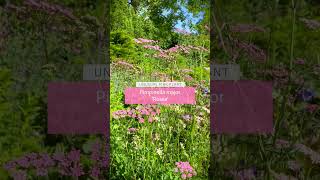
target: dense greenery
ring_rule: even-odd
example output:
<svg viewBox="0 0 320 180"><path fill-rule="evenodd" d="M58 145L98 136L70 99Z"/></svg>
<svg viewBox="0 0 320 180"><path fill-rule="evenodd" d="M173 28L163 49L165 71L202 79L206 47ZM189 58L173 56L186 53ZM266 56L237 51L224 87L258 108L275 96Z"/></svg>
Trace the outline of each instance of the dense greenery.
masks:
<svg viewBox="0 0 320 180"><path fill-rule="evenodd" d="M53 81L81 81L83 64L107 62L106 56L110 50L111 64L110 99L111 154L110 169L101 169L100 178L121 179L182 179L181 173L175 172L176 162L189 162L196 172L191 179L208 179L210 165L210 177L216 179L244 178L251 179L278 179L289 176L298 179L320 179L320 143L319 138L320 48L320 3L316 0L215 0L210 22L209 1L191 0L111 0L110 5L110 20L107 16L107 0L54 0L46 1L20 0L10 1L0 0L0 162L1 166L7 162L32 152L53 154L57 152L72 152L73 148L80 150L82 167L87 173L92 166L90 146L98 139L104 141L104 137L97 135L47 135L47 83ZM211 51L211 61L218 63L240 63L243 79L269 80L274 82L274 113L275 133L271 135L216 135L212 136L213 156L210 155L209 68L209 47ZM144 121L136 117L116 115L123 110L137 110L150 107L144 106L131 106L124 104L124 90L128 87L134 87L136 81L185 81L188 85L196 88L197 105L177 105L151 107L160 112L149 121L148 116L143 115ZM54 168L42 177L37 177L37 171L27 170L29 179L41 178L54 179L58 177L69 179L74 178L59 174ZM195 24L190 23L182 7L195 14L204 13L203 19ZM177 21L182 21L197 32L192 34L174 30ZM0 179L9 179L9 172L0 167ZM106 44L107 28L110 28L110 49ZM79 178L94 179L88 173ZM213 41L209 42L210 23Z"/></svg>

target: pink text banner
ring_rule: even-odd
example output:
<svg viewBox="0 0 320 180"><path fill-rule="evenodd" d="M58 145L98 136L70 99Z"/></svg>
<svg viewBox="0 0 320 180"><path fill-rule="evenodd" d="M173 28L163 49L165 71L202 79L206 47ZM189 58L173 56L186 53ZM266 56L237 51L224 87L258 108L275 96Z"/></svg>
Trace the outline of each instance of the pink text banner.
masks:
<svg viewBox="0 0 320 180"><path fill-rule="evenodd" d="M167 105L172 104L194 104L196 103L195 96L195 88L191 87L176 87L174 88L127 88L125 91L125 103L128 104L163 104Z"/></svg>

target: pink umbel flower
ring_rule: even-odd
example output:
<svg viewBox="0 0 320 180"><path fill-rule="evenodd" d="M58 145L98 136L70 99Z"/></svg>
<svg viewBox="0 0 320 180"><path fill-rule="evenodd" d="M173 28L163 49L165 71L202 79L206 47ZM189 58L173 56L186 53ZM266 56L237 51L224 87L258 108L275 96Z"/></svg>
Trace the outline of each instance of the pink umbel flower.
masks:
<svg viewBox="0 0 320 180"><path fill-rule="evenodd" d="M138 44L142 44L153 43L157 43L158 41L153 40L149 39L139 38L138 39L134 39L134 41Z"/></svg>
<svg viewBox="0 0 320 180"><path fill-rule="evenodd" d="M135 128L128 128L128 132L131 133L133 133L137 131L137 129Z"/></svg>
<svg viewBox="0 0 320 180"><path fill-rule="evenodd" d="M160 109L156 106L146 105L144 106L139 106L134 109L120 110L113 112L113 118L117 119L122 118L132 118L138 120L139 123L144 123L146 119L150 123L154 122L156 121L155 116L160 114Z"/></svg>
<svg viewBox="0 0 320 180"><path fill-rule="evenodd" d="M160 48L158 45L151 45L147 43L157 43L158 41L151 40L139 38L138 39L134 39L137 44L143 45L143 48L157 51L159 53L154 54L153 57L167 60L171 60L174 59L174 54L179 53L190 54L192 50L193 51L208 52L210 51L204 47L200 46L199 47L190 45L175 45L175 46L165 50Z"/></svg>
<svg viewBox="0 0 320 180"><path fill-rule="evenodd" d="M305 25L306 26L310 29L315 30L320 28L320 22L316 20L313 20L304 18L300 18L300 21L304 23Z"/></svg>
<svg viewBox="0 0 320 180"><path fill-rule="evenodd" d="M139 118L139 123L144 123L145 122L143 118Z"/></svg>
<svg viewBox="0 0 320 180"><path fill-rule="evenodd" d="M296 161L291 160L287 162L288 168L294 171L298 172L301 168L301 164L300 163Z"/></svg>
<svg viewBox="0 0 320 180"><path fill-rule="evenodd" d="M320 154L317 152L308 147L303 144L298 143L294 145L295 149L300 152L304 154L305 155L309 156L309 157L311 160L313 164L320 164Z"/></svg>
<svg viewBox="0 0 320 180"><path fill-rule="evenodd" d="M184 179L191 178L196 175L196 172L190 164L189 162L177 162L175 163L176 167L174 171L177 173L180 171L181 175L181 178Z"/></svg>
<svg viewBox="0 0 320 180"><path fill-rule="evenodd" d="M142 47L146 48L144 49L148 49L160 51L160 47L158 45L154 46L150 45L146 45Z"/></svg>

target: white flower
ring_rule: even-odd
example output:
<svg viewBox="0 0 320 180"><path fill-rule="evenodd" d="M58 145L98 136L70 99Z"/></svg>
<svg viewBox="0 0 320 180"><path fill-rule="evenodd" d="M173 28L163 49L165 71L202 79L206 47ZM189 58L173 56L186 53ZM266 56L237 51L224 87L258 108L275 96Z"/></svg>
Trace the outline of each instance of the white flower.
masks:
<svg viewBox="0 0 320 180"><path fill-rule="evenodd" d="M161 148L160 148L156 150L156 153L160 156L164 155L163 154L163 152Z"/></svg>

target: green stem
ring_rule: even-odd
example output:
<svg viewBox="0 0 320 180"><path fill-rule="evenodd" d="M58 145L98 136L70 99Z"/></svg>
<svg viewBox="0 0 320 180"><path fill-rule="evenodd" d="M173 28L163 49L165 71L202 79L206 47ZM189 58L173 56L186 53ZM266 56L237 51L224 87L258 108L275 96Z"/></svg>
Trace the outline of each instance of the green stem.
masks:
<svg viewBox="0 0 320 180"><path fill-rule="evenodd" d="M294 56L294 41L295 33L296 15L296 4L294 0L292 0L292 25L291 34L290 53L290 64L289 75L288 86L285 91L285 95L282 101L282 110L279 119L279 121L277 121L276 126L275 135L273 139L273 144L275 144L275 140L276 140L279 133L279 128L281 127L281 123L282 125L284 119L286 102L289 96L291 89L290 83L292 79L293 62Z"/></svg>

